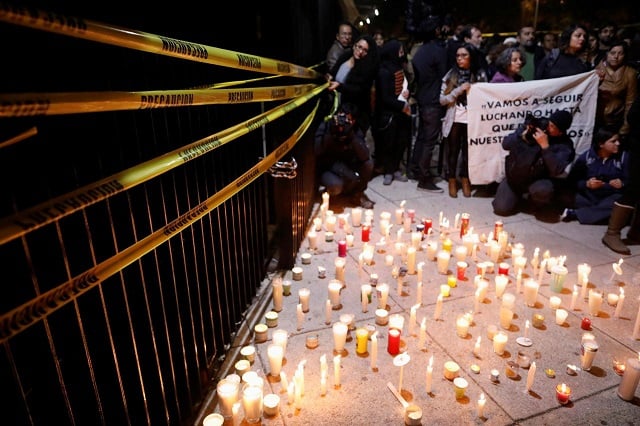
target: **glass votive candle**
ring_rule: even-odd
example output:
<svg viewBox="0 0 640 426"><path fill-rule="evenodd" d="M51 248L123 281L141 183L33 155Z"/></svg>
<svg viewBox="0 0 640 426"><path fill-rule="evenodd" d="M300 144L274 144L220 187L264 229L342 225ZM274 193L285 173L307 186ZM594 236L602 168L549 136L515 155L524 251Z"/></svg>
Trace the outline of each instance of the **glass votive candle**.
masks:
<svg viewBox="0 0 640 426"><path fill-rule="evenodd" d="M251 345L248 345L241 348L240 354L251 363L253 363L255 359L255 347Z"/></svg>
<svg viewBox="0 0 640 426"><path fill-rule="evenodd" d="M560 326L562 326L565 322L568 316L568 312L566 310L562 309L557 309L556 312L556 324Z"/></svg>
<svg viewBox="0 0 640 426"><path fill-rule="evenodd" d="M249 423L259 423L263 413L263 392L262 387L249 383L244 385L242 392L242 403L245 414L245 420Z"/></svg>
<svg viewBox="0 0 640 426"><path fill-rule="evenodd" d="M271 393L264 396L263 400L264 410L264 414L267 416L273 416L277 415L279 407L280 401L280 397L275 394Z"/></svg>
<svg viewBox="0 0 640 426"><path fill-rule="evenodd" d="M549 302L551 309L556 310L560 307L561 303L561 298L557 296L552 296L549 298Z"/></svg>
<svg viewBox="0 0 640 426"><path fill-rule="evenodd" d="M444 297L449 297L450 295L450 289L451 287L447 284L445 284L440 286L440 294Z"/></svg>
<svg viewBox="0 0 640 426"><path fill-rule="evenodd" d="M465 315L462 315L457 318L456 323L456 332L458 336L462 338L467 338L470 323L468 319Z"/></svg>
<svg viewBox="0 0 640 426"><path fill-rule="evenodd" d="M505 367L505 376L511 379L517 379L519 376L519 366L517 362L513 361L508 361Z"/></svg>
<svg viewBox="0 0 640 426"><path fill-rule="evenodd" d="M385 309L376 309L375 313L376 317L375 324L383 326L388 324L388 317L389 315L387 310Z"/></svg>
<svg viewBox="0 0 640 426"><path fill-rule="evenodd" d="M231 419L233 414L232 408L234 403L238 401L239 395L239 382L222 378L217 384L217 390L216 390L219 402L219 406L220 412L225 419Z"/></svg>
<svg viewBox="0 0 640 426"><path fill-rule="evenodd" d="M459 365L455 362L453 361L447 361L444 365L444 377L449 380L453 380L459 376L460 369Z"/></svg>
<svg viewBox="0 0 640 426"><path fill-rule="evenodd" d="M532 317L532 325L537 328L539 328L543 327L544 323L544 317L542 314L535 313Z"/></svg>
<svg viewBox="0 0 640 426"><path fill-rule="evenodd" d="M254 328L254 338L256 343L262 343L266 341L267 339L267 334L268 328L266 324L260 323L261 324L257 324Z"/></svg>
<svg viewBox="0 0 640 426"><path fill-rule="evenodd" d="M465 397L465 393L468 386L468 381L462 377L458 377L454 379L454 387L455 391L456 399L462 399Z"/></svg>
<svg viewBox="0 0 640 426"><path fill-rule="evenodd" d="M571 388L564 383L563 383L556 385L556 394L558 402L563 405L568 403L570 400L571 392Z"/></svg>
<svg viewBox="0 0 640 426"><path fill-rule="evenodd" d="M457 279L460 280L465 280L466 276L466 271L468 266L467 262L463 261L458 261L456 264L456 271Z"/></svg>
<svg viewBox="0 0 640 426"><path fill-rule="evenodd" d="M501 306L507 308L511 310L513 310L515 303L515 295L507 292L508 293L503 293Z"/></svg>

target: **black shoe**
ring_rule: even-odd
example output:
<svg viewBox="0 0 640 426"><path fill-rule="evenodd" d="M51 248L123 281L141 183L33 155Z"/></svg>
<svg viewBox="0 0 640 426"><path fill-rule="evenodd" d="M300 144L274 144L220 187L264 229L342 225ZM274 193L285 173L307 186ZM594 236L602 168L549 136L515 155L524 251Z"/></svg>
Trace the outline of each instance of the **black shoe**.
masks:
<svg viewBox="0 0 640 426"><path fill-rule="evenodd" d="M375 202L369 199L367 195L364 193L362 193L359 198L359 203L362 208L367 209L373 209Z"/></svg>
<svg viewBox="0 0 640 426"><path fill-rule="evenodd" d="M391 185L392 181L394 180L394 176L391 174L385 174L383 180L383 185Z"/></svg>
<svg viewBox="0 0 640 426"><path fill-rule="evenodd" d="M430 180L422 180L418 182L417 186L418 190L420 190L435 193L442 193L445 191L444 190L436 185L433 181L429 179Z"/></svg>
<svg viewBox="0 0 640 426"><path fill-rule="evenodd" d="M393 180L395 180L399 182L407 182L409 178L400 171L397 171L393 173Z"/></svg>

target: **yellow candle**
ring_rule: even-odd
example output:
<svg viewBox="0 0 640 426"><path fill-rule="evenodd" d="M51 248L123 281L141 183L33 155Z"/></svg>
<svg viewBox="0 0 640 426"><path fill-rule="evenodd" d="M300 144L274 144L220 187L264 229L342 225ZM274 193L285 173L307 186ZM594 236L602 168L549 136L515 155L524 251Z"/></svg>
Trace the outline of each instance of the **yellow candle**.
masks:
<svg viewBox="0 0 640 426"><path fill-rule="evenodd" d="M364 328L358 328L356 331L356 352L361 355L367 353L368 337L368 331Z"/></svg>
<svg viewBox="0 0 640 426"><path fill-rule="evenodd" d="M457 280L455 275L451 274L447 276L447 283L450 288L455 288L457 285Z"/></svg>
<svg viewBox="0 0 640 426"><path fill-rule="evenodd" d="M444 297L449 297L450 295L450 286L447 284L440 286L440 294Z"/></svg>

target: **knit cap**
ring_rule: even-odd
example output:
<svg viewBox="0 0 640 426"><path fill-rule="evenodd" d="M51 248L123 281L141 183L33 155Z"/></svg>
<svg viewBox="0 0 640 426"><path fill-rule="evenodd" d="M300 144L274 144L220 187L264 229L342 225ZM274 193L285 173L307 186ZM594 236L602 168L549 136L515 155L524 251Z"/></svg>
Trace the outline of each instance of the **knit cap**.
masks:
<svg viewBox="0 0 640 426"><path fill-rule="evenodd" d="M548 119L552 122L564 133L571 127L572 121L572 115L568 111L560 110L553 113Z"/></svg>

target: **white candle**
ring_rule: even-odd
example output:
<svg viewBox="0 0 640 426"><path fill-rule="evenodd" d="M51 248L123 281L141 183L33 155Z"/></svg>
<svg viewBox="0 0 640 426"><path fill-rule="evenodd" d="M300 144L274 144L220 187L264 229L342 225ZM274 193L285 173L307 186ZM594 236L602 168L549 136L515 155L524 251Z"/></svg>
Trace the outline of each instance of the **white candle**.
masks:
<svg viewBox="0 0 640 426"><path fill-rule="evenodd" d="M422 304L423 290L423 286L422 281L418 281L416 287L416 300L415 304L419 306L423 305Z"/></svg>
<svg viewBox="0 0 640 426"><path fill-rule="evenodd" d="M361 297L362 311L363 313L368 312L368 310L369 298L372 291L372 289L371 285L367 284L362 284L361 287Z"/></svg>
<svg viewBox="0 0 640 426"><path fill-rule="evenodd" d="M456 319L456 332L459 337L464 338L467 336L469 327L469 323L468 319L464 316L461 316Z"/></svg>
<svg viewBox="0 0 640 426"><path fill-rule="evenodd" d="M420 350L424 350L426 339L426 317L423 317L422 321L421 322L419 336L418 349Z"/></svg>
<svg viewBox="0 0 640 426"><path fill-rule="evenodd" d="M434 320L438 320L440 318L442 310L443 302L443 298L442 294L438 294L437 299L437 301L434 314ZM640 310L639 313L638 317L640 320Z"/></svg>
<svg viewBox="0 0 640 426"><path fill-rule="evenodd" d="M526 279L524 285L524 294L525 304L530 307L534 307L536 304L537 296L539 287L539 283L532 279Z"/></svg>
<svg viewBox="0 0 640 426"><path fill-rule="evenodd" d="M407 248L407 262L408 274L413 275L417 272L415 272L416 262L416 248L412 246L411 246Z"/></svg>
<svg viewBox="0 0 640 426"><path fill-rule="evenodd" d="M632 336L633 340L640 338L640 304L639 306L635 323Z"/></svg>
<svg viewBox="0 0 640 426"><path fill-rule="evenodd" d="M448 271L448 267L450 258L450 253L444 250L442 250L438 252L437 257L437 270L439 274L441 274L446 275Z"/></svg>
<svg viewBox="0 0 640 426"><path fill-rule="evenodd" d="M334 260L335 272L335 279L339 280L343 284L345 280L345 271L346 261L343 257L339 257Z"/></svg>
<svg viewBox="0 0 640 426"><path fill-rule="evenodd" d="M535 373L536 371L536 364L534 360L530 365L527 377L526 388L527 392L531 391L533 385Z"/></svg>
<svg viewBox="0 0 640 426"><path fill-rule="evenodd" d="M377 335L377 331L372 334L371 339L371 354L370 367L373 371L377 370L377 356L378 348Z"/></svg>
<svg viewBox="0 0 640 426"><path fill-rule="evenodd" d="M288 401L287 399L288 404L293 404L295 401L295 384L292 380L292 382L288 384L287 391Z"/></svg>
<svg viewBox="0 0 640 426"><path fill-rule="evenodd" d="M480 352L481 336L479 336L476 341L473 351L474 356L478 357L480 356Z"/></svg>
<svg viewBox="0 0 640 426"><path fill-rule="evenodd" d="M417 325L417 318L416 320L417 310L419 306L420 305L415 305L411 307L409 325L409 335L411 336L415 336L416 334L415 329Z"/></svg>
<svg viewBox="0 0 640 426"><path fill-rule="evenodd" d="M578 292L577 287L578 286L574 285L573 290L571 302L570 306L570 310L575 310L578 296Z"/></svg>
<svg viewBox="0 0 640 426"><path fill-rule="evenodd" d="M286 330L282 329L278 329L273 332L272 337L272 343L279 345L283 347L283 357L285 353L286 355L286 348L288 340L288 334Z"/></svg>
<svg viewBox="0 0 640 426"><path fill-rule="evenodd" d="M304 322L304 317L305 315L302 309L302 304L298 304L297 307L297 331L302 330Z"/></svg>
<svg viewBox="0 0 640 426"><path fill-rule="evenodd" d="M417 265L417 282L421 283L423 280L423 270L425 262L419 262Z"/></svg>
<svg viewBox="0 0 640 426"><path fill-rule="evenodd" d="M629 358L626 363L624 373L617 392L619 397L626 401L630 401L634 399L635 392L639 382L640 382L640 353L638 358Z"/></svg>
<svg viewBox="0 0 640 426"><path fill-rule="evenodd" d="M342 282L336 279L332 279L328 284L328 296L330 300L332 305L332 309L337 310L341 308L340 297L340 292L342 289Z"/></svg>
<svg viewBox="0 0 640 426"><path fill-rule="evenodd" d="M300 378L298 374L294 374L294 385L295 383L294 390L294 400L296 410L301 408L302 394L302 389L299 382L300 382Z"/></svg>
<svg viewBox="0 0 640 426"><path fill-rule="evenodd" d="M283 290L282 279L279 277L275 277L272 282L272 293L273 305L274 311L278 312L282 311L282 306Z"/></svg>
<svg viewBox="0 0 640 426"><path fill-rule="evenodd" d="M543 274L546 270L546 265L548 261L548 259L543 259L540 266L538 276L538 281L541 285L542 284Z"/></svg>
<svg viewBox="0 0 640 426"><path fill-rule="evenodd" d="M334 387L339 388L341 385L340 364L341 366L341 355L337 355L333 357L334 373Z"/></svg>
<svg viewBox="0 0 640 426"><path fill-rule="evenodd" d="M562 309L557 309L556 312L556 324L562 326L566 320L568 315L568 313L566 310Z"/></svg>
<svg viewBox="0 0 640 426"><path fill-rule="evenodd" d="M484 410L486 402L485 396L483 392L477 402L477 414L479 418L484 418Z"/></svg>
<svg viewBox="0 0 640 426"><path fill-rule="evenodd" d="M217 394L219 399L219 403L221 414L226 418L230 418L232 415L232 405L238 401L239 393L239 383L227 379L223 379L218 382L217 387Z"/></svg>
<svg viewBox="0 0 640 426"><path fill-rule="evenodd" d="M589 296L588 301L589 313L593 316L598 316L603 300L603 295L601 291L597 290L589 290Z"/></svg>
<svg viewBox="0 0 640 426"><path fill-rule="evenodd" d="M234 403L232 407L233 417L232 415L232 420L233 426L239 426L241 423L242 417L240 413L240 410L242 406L242 401L237 401L239 402Z"/></svg>
<svg viewBox="0 0 640 426"><path fill-rule="evenodd" d="M614 314L614 318L619 318L621 314L622 308L623 303L625 298L624 291L625 290L621 287L619 291L619 295L618 300Z"/></svg>
<svg viewBox="0 0 640 426"><path fill-rule="evenodd" d="M336 353L340 354L344 351L344 347L346 342L346 338L348 330L348 326L342 322L337 322L333 324L334 349Z"/></svg>
<svg viewBox="0 0 640 426"><path fill-rule="evenodd" d="M281 383L281 387L286 390L288 387L288 379L286 373L283 371L281 371L280 374Z"/></svg>
<svg viewBox="0 0 640 426"><path fill-rule="evenodd" d="M480 311L479 312L480 301L481 289L477 288L475 292L474 312L475 313L479 313Z"/></svg>
<svg viewBox="0 0 640 426"><path fill-rule="evenodd" d="M356 207L351 209L351 213L352 225L355 227L359 227L361 223L362 215L362 208L358 207Z"/></svg>
<svg viewBox="0 0 640 426"><path fill-rule="evenodd" d="M378 303L378 308L381 309L386 309L387 302L389 290L389 286L385 283L381 283L376 287L377 291Z"/></svg>
<svg viewBox="0 0 640 426"><path fill-rule="evenodd" d="M243 388L242 395L242 403L244 410L246 420L251 423L255 423L259 421L262 415L263 407L263 394L261 386L249 385Z"/></svg>
<svg viewBox="0 0 640 426"><path fill-rule="evenodd" d="M323 375L327 375L328 371L328 366L326 356L326 354L322 354L320 358L320 368L321 376Z"/></svg>
<svg viewBox="0 0 640 426"><path fill-rule="evenodd" d="M302 305L303 312L308 312L309 310L309 304L310 290L307 288L300 288L298 292L299 297L299 301Z"/></svg>
<svg viewBox="0 0 640 426"><path fill-rule="evenodd" d="M332 304L330 299L328 299L326 300L325 309L325 324L328 325L331 323L332 319Z"/></svg>
<svg viewBox="0 0 640 426"><path fill-rule="evenodd" d="M501 356L504 352L508 339L508 338L507 334L501 331L500 331L494 335L493 341L493 345L494 353Z"/></svg>
<svg viewBox="0 0 640 426"><path fill-rule="evenodd" d="M555 310L559 308L561 304L561 298L557 296L552 296L549 298L549 302L551 309Z"/></svg>
<svg viewBox="0 0 640 426"><path fill-rule="evenodd" d="M528 320L526 320L524 333L524 337L525 339L528 338L528 334L530 326L530 321Z"/></svg>
<svg viewBox="0 0 640 426"><path fill-rule="evenodd" d="M496 297L501 298L505 290L509 280L507 276L503 275L496 275L494 281L495 279L496 291L495 289L496 295Z"/></svg>
<svg viewBox="0 0 640 426"><path fill-rule="evenodd" d="M427 367L426 374L426 391L429 395L432 391L432 386L433 366L433 355L429 358L429 363Z"/></svg>
<svg viewBox="0 0 640 426"><path fill-rule="evenodd" d="M270 344L267 350L270 368L270 375L276 377L280 375L284 353L283 347L277 344Z"/></svg>

